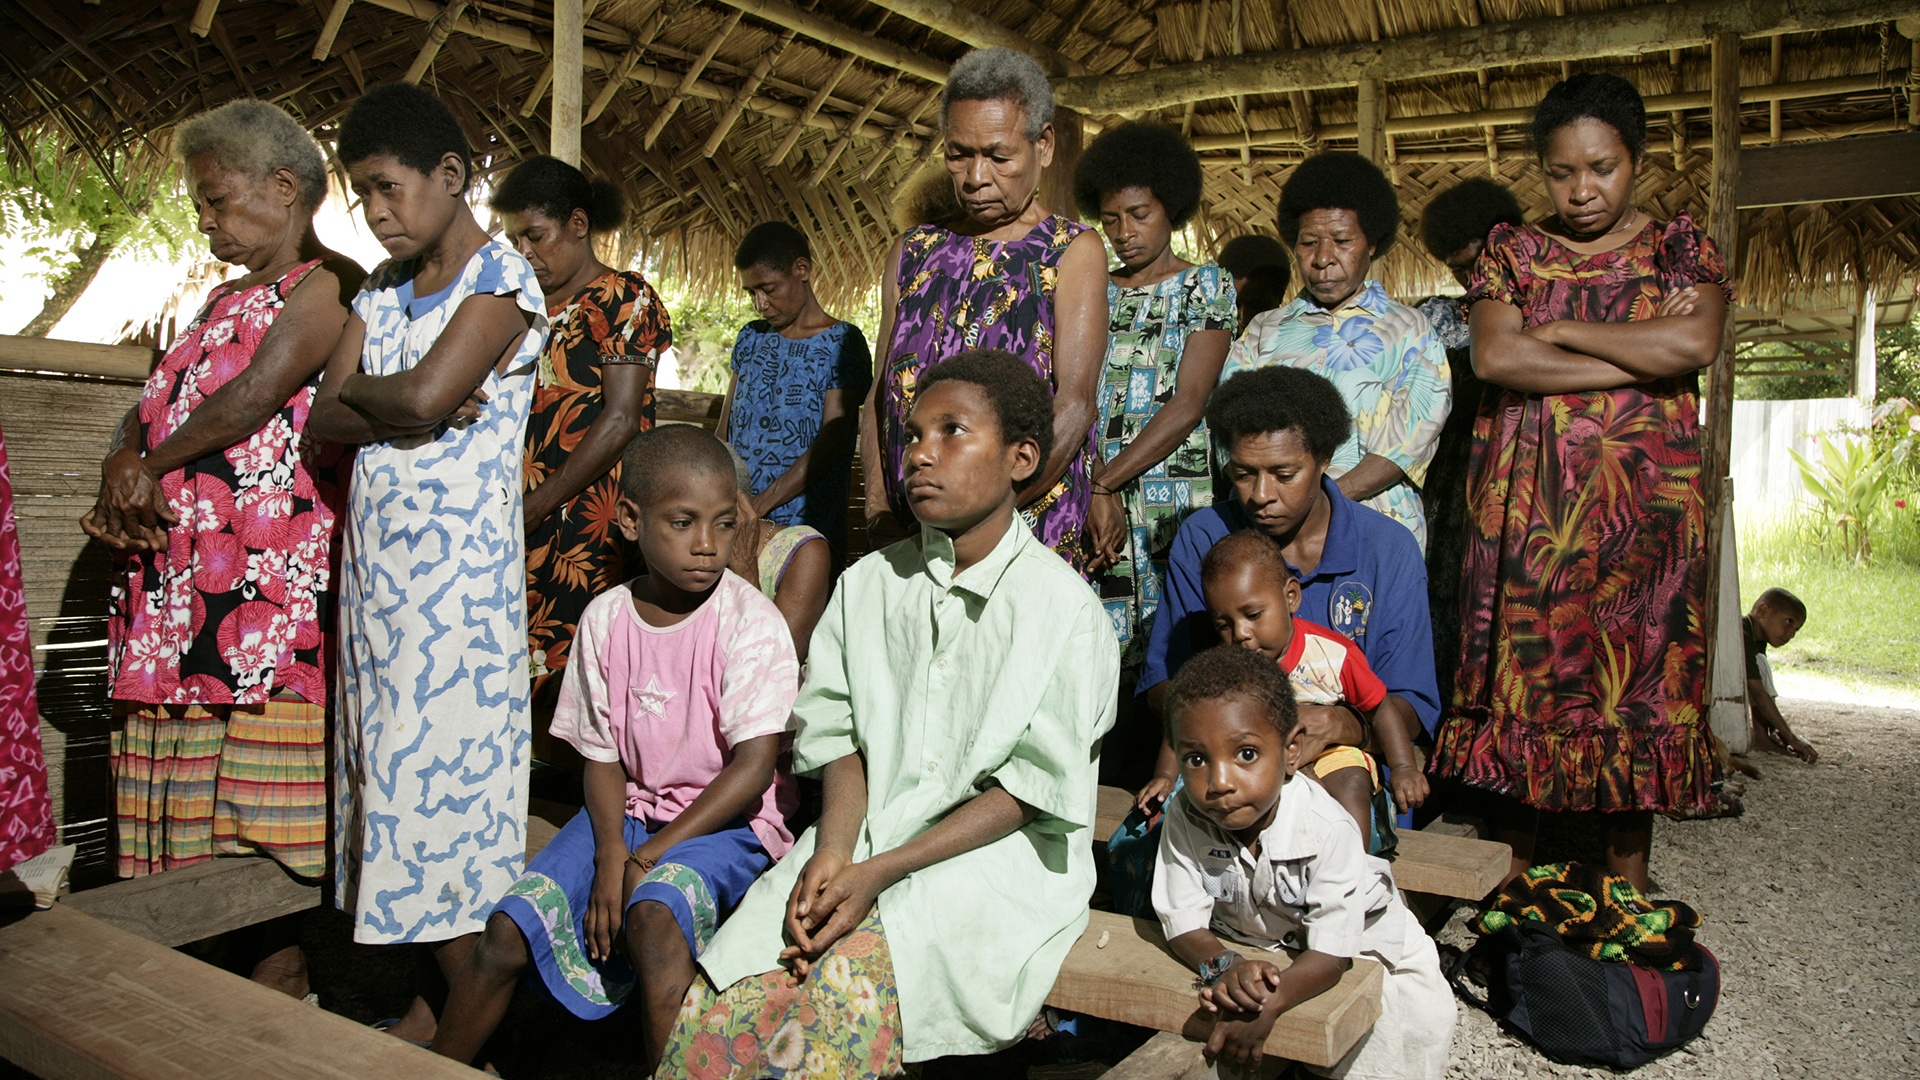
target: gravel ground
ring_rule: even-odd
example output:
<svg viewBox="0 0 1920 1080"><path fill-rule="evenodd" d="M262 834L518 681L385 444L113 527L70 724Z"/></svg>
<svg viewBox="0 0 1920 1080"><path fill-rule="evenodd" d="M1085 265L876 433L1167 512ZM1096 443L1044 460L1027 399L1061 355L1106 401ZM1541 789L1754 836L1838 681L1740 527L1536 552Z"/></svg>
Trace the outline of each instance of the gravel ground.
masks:
<svg viewBox="0 0 1920 1080"><path fill-rule="evenodd" d="M1822 754L1815 767L1773 754L1753 755L1763 778L1748 781L1742 818L1682 823L1657 818L1651 869L1655 895L1686 899L1704 916L1699 938L1722 963L1723 991L1716 1014L1695 1044L1635 1071L1635 1077L1743 1080L1782 1077L1920 1077L1920 962L1911 938L1920 921L1913 819L1919 800L1913 779L1920 762L1920 710L1783 699L1782 713ZM1556 1065L1500 1030L1485 1013L1462 1006L1449 1078L1611 1077L1610 1071ZM1577 836L1542 839L1539 858L1591 857ZM1457 912L1439 938L1444 943L1467 945L1466 912Z"/></svg>

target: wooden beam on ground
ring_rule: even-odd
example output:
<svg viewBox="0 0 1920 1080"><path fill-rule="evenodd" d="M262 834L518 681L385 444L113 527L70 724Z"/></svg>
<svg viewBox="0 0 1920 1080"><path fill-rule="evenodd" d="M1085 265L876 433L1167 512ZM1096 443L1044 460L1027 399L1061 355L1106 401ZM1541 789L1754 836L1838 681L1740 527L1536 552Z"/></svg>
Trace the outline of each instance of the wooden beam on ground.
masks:
<svg viewBox="0 0 1920 1080"><path fill-rule="evenodd" d="M549 154L577 168L581 162L582 103L584 68L583 59L585 14L582 0L554 0L554 34L551 66L553 71Z"/></svg>
<svg viewBox="0 0 1920 1080"><path fill-rule="evenodd" d="M325 61L328 57L346 16L354 0L334 0L325 20L311 55L312 60Z"/></svg>
<svg viewBox="0 0 1920 1080"><path fill-rule="evenodd" d="M1404 830L1399 832L1399 850L1392 864L1396 884L1401 891L1477 901L1482 899L1498 885L1509 869L1511 850L1506 844L1426 830ZM1098 789L1095 838L1102 841L1113 834L1132 808L1132 794L1122 789L1103 785Z"/></svg>
<svg viewBox="0 0 1920 1080"><path fill-rule="evenodd" d="M448 4L436 14L429 24L427 41L404 75L402 81L417 85L431 67L438 53L451 33L470 0L449 0Z"/></svg>
<svg viewBox="0 0 1920 1080"><path fill-rule="evenodd" d="M711 158L721 146L751 99L779 59L795 39L797 32L790 29L781 34L772 48L765 52L715 125L700 153L701 158Z"/></svg>
<svg viewBox="0 0 1920 1080"><path fill-rule="evenodd" d="M1204 1059L1204 1044L1171 1032L1159 1032L1100 1076L1102 1080L1217 1080L1217 1073ZM1232 1074L1247 1080L1275 1080L1279 1077L1292 1075L1292 1062L1267 1058L1257 1072Z"/></svg>
<svg viewBox="0 0 1920 1080"><path fill-rule="evenodd" d="M1532 120L1532 107L1503 109L1485 109L1462 113L1388 117L1382 124L1387 136L1422 134L1473 127L1491 128L1526 125ZM1893 72L1884 77L1878 74L1851 76L1741 88L1741 103L1776 102L1884 89L1906 73ZM1271 129L1248 132L1198 136L1191 141L1199 152L1235 149L1250 145L1301 145L1308 136L1291 129ZM1651 96L1645 99L1648 115L1711 108L1710 91ZM1326 139L1358 138L1358 123L1319 126L1317 136ZM1756 134L1748 137L1757 146L1772 137ZM1779 141L1793 142L1796 134L1788 132Z"/></svg>
<svg viewBox="0 0 1920 1080"><path fill-rule="evenodd" d="M722 0L727 4L745 11L772 24L795 31L858 57L943 85L946 79L947 67L928 57L780 0Z"/></svg>
<svg viewBox="0 0 1920 1080"><path fill-rule="evenodd" d="M1910 131L1805 145L1745 149L1739 154L1738 201L1741 208L1760 207L1843 200L1920 195L1920 133Z"/></svg>
<svg viewBox="0 0 1920 1080"><path fill-rule="evenodd" d="M401 1076L422 1080L462 1080L480 1075L470 1068L119 929L63 903L0 926L0 1056L43 1080L347 1080Z"/></svg>
<svg viewBox="0 0 1920 1080"><path fill-rule="evenodd" d="M1641 54L1706 44L1723 32L1753 37L1865 25L1920 13L1920 0L1744 0L1736 5L1725 0L1679 0L1675 3L1645 5L1583 13L1578 18L1546 17L1449 29L1384 40L1214 58L1123 73L1066 77L1055 82L1057 102L1095 114L1147 111L1198 100L1356 85L1367 77L1403 80L1474 71L1487 66L1566 61ZM889 0L888 7L921 6L938 0Z"/></svg>
<svg viewBox="0 0 1920 1080"><path fill-rule="evenodd" d="M549 43L524 27L469 15L451 21L454 31L522 51L548 55ZM802 110L782 100L761 96L748 103L751 110L772 117L838 132L844 125L818 114L801 121ZM369 6L426 21L436 19L445 9L434 0L356 0ZM680 84L682 75L640 63L633 68L630 77L645 84L672 91ZM592 70L612 71L622 63L619 57L598 48L583 48L583 65ZM875 112L871 122L859 132L861 138L885 140L898 118ZM733 91L705 81L695 81L688 94L714 101L728 101ZM913 133L922 140L934 138L936 133L929 129Z"/></svg>
<svg viewBox="0 0 1920 1080"><path fill-rule="evenodd" d="M189 30L196 36L204 38L209 35L220 0L199 0L189 23Z"/></svg>
<svg viewBox="0 0 1920 1080"><path fill-rule="evenodd" d="M742 11L735 9L717 34L713 35L684 73L680 83L669 97L660 107L642 140L643 149L651 150L680 105L686 98L727 37L737 27L744 15ZM848 128L850 133L858 130L873 110L869 107L864 109L861 118Z"/></svg>
<svg viewBox="0 0 1920 1080"><path fill-rule="evenodd" d="M1056 1008L1204 1040L1210 1032L1214 1017L1200 1008L1195 992L1193 971L1168 953L1157 921L1096 911L1064 962L1046 1003ZM1371 1027L1381 1013L1383 968L1371 959L1357 959L1333 988L1279 1015L1265 1045L1268 1055L1323 1067L1338 1061ZM1290 957L1228 942L1228 947L1286 968Z"/></svg>
<svg viewBox="0 0 1920 1080"><path fill-rule="evenodd" d="M1087 71L1084 65L1048 46L1033 41L993 21L983 13L985 6L964 6L952 0L874 0L877 6L976 48L1003 47L1020 52L1032 58L1051 75L1080 75Z"/></svg>
<svg viewBox="0 0 1920 1080"><path fill-rule="evenodd" d="M267 857L226 857L193 866L122 881L72 894L62 902L127 932L170 948L283 916L313 909L323 901L319 886L290 876L279 864Z"/></svg>

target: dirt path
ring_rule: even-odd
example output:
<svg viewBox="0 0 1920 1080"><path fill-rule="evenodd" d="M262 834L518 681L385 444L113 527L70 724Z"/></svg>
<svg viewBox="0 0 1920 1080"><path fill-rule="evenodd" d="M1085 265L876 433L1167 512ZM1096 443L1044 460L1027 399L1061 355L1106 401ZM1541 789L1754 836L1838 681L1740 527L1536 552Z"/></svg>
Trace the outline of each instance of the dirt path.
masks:
<svg viewBox="0 0 1920 1080"><path fill-rule="evenodd" d="M1920 1077L1920 874L1913 826L1920 806L1920 711L1784 699L1782 712L1823 755L1816 767L1767 753L1754 756L1764 778L1748 782L1743 818L1681 824L1657 819L1652 865L1655 893L1687 900L1703 913L1701 940L1721 961L1724 983L1720 1006L1704 1037L1688 1049L1635 1071L1636 1078L1685 1077L1691 1080L1769 1080L1776 1077ZM1555 1065L1502 1032L1485 1014L1463 1006L1449 1078L1614 1077L1612 1072ZM1441 940L1465 945L1464 916L1457 913Z"/></svg>

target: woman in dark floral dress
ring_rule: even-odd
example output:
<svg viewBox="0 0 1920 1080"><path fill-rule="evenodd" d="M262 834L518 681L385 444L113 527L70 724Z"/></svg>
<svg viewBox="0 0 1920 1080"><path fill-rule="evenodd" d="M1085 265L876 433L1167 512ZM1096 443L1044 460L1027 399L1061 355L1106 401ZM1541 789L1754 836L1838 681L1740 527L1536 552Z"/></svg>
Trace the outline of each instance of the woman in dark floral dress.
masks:
<svg viewBox="0 0 1920 1080"><path fill-rule="evenodd" d="M626 218L618 190L605 181L589 181L577 168L544 155L517 166L492 196L489 205L505 219L507 237L533 266L548 303L551 327L529 420L524 511L527 535L528 621L536 706L535 753L549 761L544 722L581 613L591 598L631 576L613 519L619 491L621 454L635 435L654 426L654 372L660 354L672 343L668 312L641 272L610 270L593 253L593 236L620 226Z"/></svg>
<svg viewBox="0 0 1920 1080"><path fill-rule="evenodd" d="M1514 845L1514 873L1529 864L1538 811L1605 811L1609 870L1646 889L1652 812L1706 806L1714 767L1704 717L1705 528L1696 372L1717 356L1732 284L1718 251L1685 214L1664 225L1633 207L1631 190L1644 145L1644 108L1634 87L1614 75L1582 74L1554 86L1537 110L1533 133L1557 216L1534 226L1498 225L1489 236L1469 293L1474 366L1488 385L1476 423L1463 580L1461 662L1451 710L1438 735L1434 772L1519 801L1492 815L1498 837Z"/></svg>
<svg viewBox="0 0 1920 1080"><path fill-rule="evenodd" d="M1044 73L1028 57L1003 49L986 49L963 58L945 89L943 116L947 167L960 210L956 219L918 225L894 245L883 290L877 373L862 416L861 454L865 469L870 547L877 548L911 533L915 524L902 489L905 424L920 376L928 367L969 348L1001 348L1025 360L1054 390L1055 450L1019 497L1022 516L1038 538L1085 576L1091 553L1086 534L1096 443L1097 393L1105 354L1107 313L1105 252L1097 233L1042 206L1036 194L1054 152L1053 101Z"/></svg>

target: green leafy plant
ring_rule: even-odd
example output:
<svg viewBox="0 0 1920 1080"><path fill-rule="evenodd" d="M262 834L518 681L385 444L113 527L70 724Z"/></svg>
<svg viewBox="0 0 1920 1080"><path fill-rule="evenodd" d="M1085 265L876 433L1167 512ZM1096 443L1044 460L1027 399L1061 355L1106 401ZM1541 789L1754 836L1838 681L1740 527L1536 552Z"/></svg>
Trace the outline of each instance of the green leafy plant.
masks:
<svg viewBox="0 0 1920 1080"><path fill-rule="evenodd" d="M1870 438L1855 436L1831 437L1824 434L1815 437L1819 452L1818 461L1811 461L1796 451L1789 451L1799 468L1805 489L1818 500L1829 527L1837 533L1842 552L1859 566L1870 563L1872 554L1871 521L1892 480L1888 460Z"/></svg>

